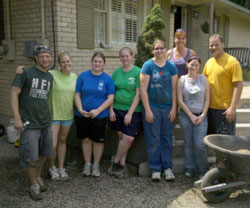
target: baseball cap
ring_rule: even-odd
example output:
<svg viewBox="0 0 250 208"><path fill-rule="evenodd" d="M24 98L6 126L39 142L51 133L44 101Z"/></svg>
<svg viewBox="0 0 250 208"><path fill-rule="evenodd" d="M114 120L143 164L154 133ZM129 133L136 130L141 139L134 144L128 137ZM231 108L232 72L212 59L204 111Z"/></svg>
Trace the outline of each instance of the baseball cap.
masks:
<svg viewBox="0 0 250 208"><path fill-rule="evenodd" d="M35 51L35 55L39 55L41 53L48 53L52 55L52 53L49 47L45 45L41 45L43 46L38 46Z"/></svg>

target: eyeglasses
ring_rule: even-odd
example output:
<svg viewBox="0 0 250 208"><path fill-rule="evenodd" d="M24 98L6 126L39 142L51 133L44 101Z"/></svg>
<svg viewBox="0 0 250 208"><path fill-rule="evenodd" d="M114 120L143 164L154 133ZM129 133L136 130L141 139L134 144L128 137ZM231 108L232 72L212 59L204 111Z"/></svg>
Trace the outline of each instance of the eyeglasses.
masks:
<svg viewBox="0 0 250 208"><path fill-rule="evenodd" d="M155 51L158 51L166 49L163 47L158 47L160 48L154 48Z"/></svg>
<svg viewBox="0 0 250 208"><path fill-rule="evenodd" d="M177 32L182 31L186 33L186 30L185 30L181 28L180 28L175 31Z"/></svg>

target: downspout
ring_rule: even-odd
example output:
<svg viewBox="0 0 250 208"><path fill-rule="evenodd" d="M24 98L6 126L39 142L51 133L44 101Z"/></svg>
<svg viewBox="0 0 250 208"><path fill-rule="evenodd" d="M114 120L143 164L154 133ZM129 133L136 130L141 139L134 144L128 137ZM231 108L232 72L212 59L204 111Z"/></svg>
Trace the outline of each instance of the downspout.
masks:
<svg viewBox="0 0 250 208"><path fill-rule="evenodd" d="M41 0L41 35L43 37L41 37L43 41L45 38L45 9L44 0Z"/></svg>
<svg viewBox="0 0 250 208"><path fill-rule="evenodd" d="M52 24L53 38L54 53L54 63L51 69L54 69L56 65L56 52L57 54L56 50L56 46L55 35L55 27L54 12L54 0L51 0L51 10L52 14L51 12L52 18Z"/></svg>
<svg viewBox="0 0 250 208"><path fill-rule="evenodd" d="M7 22L6 20L7 24L7 40L11 40L12 36L11 38L11 31L10 16L10 7L9 0L6 0L6 12Z"/></svg>
<svg viewBox="0 0 250 208"><path fill-rule="evenodd" d="M210 18L209 31L209 37L212 35L213 31L213 18L214 4L213 2L210 2L209 10L210 14ZM208 50L208 59L210 56L210 50Z"/></svg>
<svg viewBox="0 0 250 208"><path fill-rule="evenodd" d="M213 31L213 18L214 4L213 2L210 2L209 13L210 11L210 17L209 32L209 36L211 36Z"/></svg>

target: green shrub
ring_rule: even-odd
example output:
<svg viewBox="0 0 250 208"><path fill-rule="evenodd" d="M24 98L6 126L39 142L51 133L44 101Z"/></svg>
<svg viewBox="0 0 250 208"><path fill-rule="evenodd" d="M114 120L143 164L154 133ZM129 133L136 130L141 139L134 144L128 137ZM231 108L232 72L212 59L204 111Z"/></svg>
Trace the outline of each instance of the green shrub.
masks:
<svg viewBox="0 0 250 208"><path fill-rule="evenodd" d="M135 64L139 67L141 67L144 63L145 62L151 58L152 58L153 54L151 53L152 49L152 45L155 40L160 39L164 41L165 41L165 39L162 33L162 31L165 27L165 23L164 23L162 14L162 10L159 4L155 4L150 13L146 18L143 28L142 33L138 38L137 45L137 54L135 60Z"/></svg>
<svg viewBox="0 0 250 208"><path fill-rule="evenodd" d="M250 69L244 68L243 69L243 80L246 81L250 81Z"/></svg>

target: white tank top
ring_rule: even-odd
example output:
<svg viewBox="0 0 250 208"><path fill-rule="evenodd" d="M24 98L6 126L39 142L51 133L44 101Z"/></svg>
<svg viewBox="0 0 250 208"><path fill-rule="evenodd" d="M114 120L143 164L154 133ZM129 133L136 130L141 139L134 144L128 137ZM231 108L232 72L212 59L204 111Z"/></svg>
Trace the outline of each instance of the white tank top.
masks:
<svg viewBox="0 0 250 208"><path fill-rule="evenodd" d="M182 82L182 88L183 100L188 107L192 113L201 113L203 110L205 99L205 94L206 84L205 79L206 79L204 75L199 74L195 80L194 81L186 75L181 76Z"/></svg>

